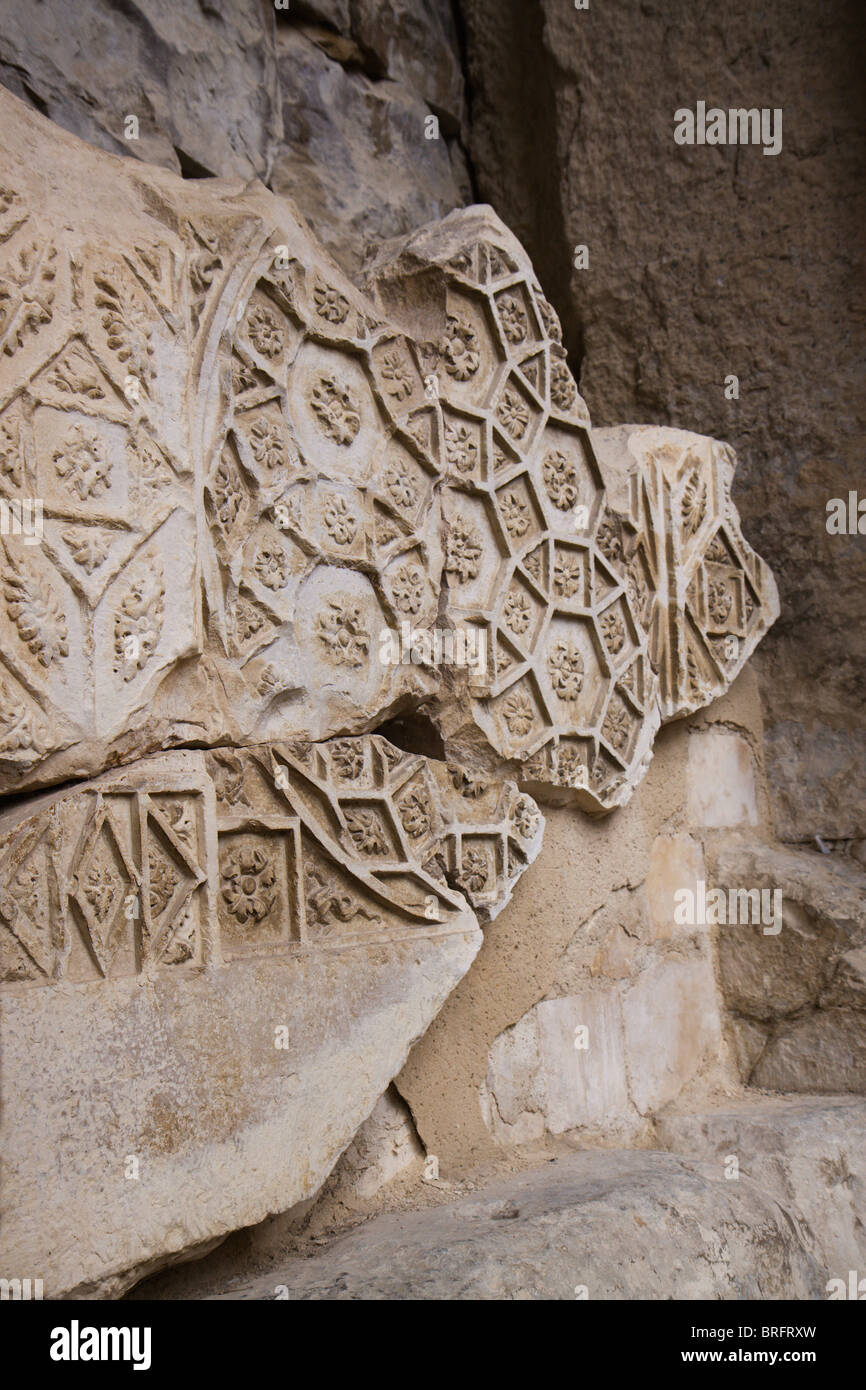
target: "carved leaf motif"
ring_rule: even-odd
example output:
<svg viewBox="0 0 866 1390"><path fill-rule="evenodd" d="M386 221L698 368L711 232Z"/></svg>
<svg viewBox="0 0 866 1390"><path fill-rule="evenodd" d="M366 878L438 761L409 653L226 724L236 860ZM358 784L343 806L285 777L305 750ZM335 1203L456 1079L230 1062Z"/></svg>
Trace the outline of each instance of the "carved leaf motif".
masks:
<svg viewBox="0 0 866 1390"><path fill-rule="evenodd" d="M147 559L147 567L126 591L115 620L114 631L115 658L114 663L114 674L122 672L124 681L129 681L147 664L157 645L163 624L165 590L163 571L157 557L150 555Z"/></svg>
<svg viewBox="0 0 866 1390"><path fill-rule="evenodd" d="M6 281L24 292L14 330L4 345L4 354L11 357L23 346L28 335L34 335L53 318L52 306L55 296L53 282L56 276L56 249L51 245L43 254L44 246L35 242L19 249L9 265L4 266L3 273ZM11 301L15 296L3 288L0 292L0 301L6 300L10 307L3 319L11 317Z"/></svg>
<svg viewBox="0 0 866 1390"><path fill-rule="evenodd" d="M150 340L152 331L142 310L132 298L125 296L120 284L97 274L93 279L98 291L95 300L96 305L104 310L101 322L106 334L108 346L130 373L138 378L145 390L155 372L150 360L154 350Z"/></svg>
<svg viewBox="0 0 866 1390"><path fill-rule="evenodd" d="M16 625L19 636L42 666L48 668L55 659L68 656L68 634L65 616L56 597L45 581L35 574L24 576L8 571L4 581L4 594L9 614Z"/></svg>
<svg viewBox="0 0 866 1390"><path fill-rule="evenodd" d="M0 681L0 751L9 752L31 749L37 752L42 751L45 729L33 715L19 695L5 681Z"/></svg>
<svg viewBox="0 0 866 1390"><path fill-rule="evenodd" d="M105 393L98 373L87 357L81 345L76 343L71 346L58 360L48 374L47 381L55 389L63 393L83 395L94 400L104 399Z"/></svg>
<svg viewBox="0 0 866 1390"><path fill-rule="evenodd" d="M383 380L387 383L386 390L399 402L411 395L414 385L412 376L406 363L398 351L393 351L384 355L382 364L381 373Z"/></svg>
<svg viewBox="0 0 866 1390"><path fill-rule="evenodd" d="M609 652L613 655L617 655L622 649L626 641L626 630L622 618L615 612L607 612L601 618L602 633Z"/></svg>
<svg viewBox="0 0 866 1390"><path fill-rule="evenodd" d="M558 410L569 411L575 403L577 396L577 389L567 365L561 361L551 363L550 393L552 402Z"/></svg>
<svg viewBox="0 0 866 1390"><path fill-rule="evenodd" d="M20 422L4 421L0 425L0 476L7 478L16 487L20 486L23 480L23 453L21 443L21 431Z"/></svg>
<svg viewBox="0 0 866 1390"><path fill-rule="evenodd" d="M322 376L312 391L310 406L317 418L324 433L340 446L348 446L354 441L360 429L361 421L355 402L348 389L342 386L332 376Z"/></svg>
<svg viewBox="0 0 866 1390"><path fill-rule="evenodd" d="M464 583L478 575L482 550L481 538L476 528L462 517L458 517L451 526L446 544L446 572L457 574Z"/></svg>
<svg viewBox="0 0 866 1390"><path fill-rule="evenodd" d="M419 838L429 831L431 823L431 814L428 799L421 791L414 789L397 803L403 826L407 833L413 838Z"/></svg>
<svg viewBox="0 0 866 1390"><path fill-rule="evenodd" d="M333 324L345 323L350 307L348 300L334 288L320 282L314 288L314 301L317 314L327 321Z"/></svg>
<svg viewBox="0 0 866 1390"><path fill-rule="evenodd" d="M331 600L327 605L325 612L319 615L316 626L319 637L328 650L336 664L359 668L366 660L369 648L370 636L363 623L362 611L359 605Z"/></svg>
<svg viewBox="0 0 866 1390"><path fill-rule="evenodd" d="M466 426L458 423L449 423L445 429L445 453L448 464L456 467L463 473L470 472L474 467L478 458L478 449L471 432Z"/></svg>
<svg viewBox="0 0 866 1390"><path fill-rule="evenodd" d="M151 846L148 857L150 882L149 901L151 913L155 918L160 916L168 904L180 880L178 875L163 855L157 855Z"/></svg>
<svg viewBox="0 0 866 1390"><path fill-rule="evenodd" d="M396 505L406 507L413 505L417 498L417 490L405 463L399 460L384 474L384 484L391 498Z"/></svg>
<svg viewBox="0 0 866 1390"><path fill-rule="evenodd" d="M404 565L397 571L392 580L391 585L394 604L399 611L416 615L422 606L425 586L424 574L417 566Z"/></svg>
<svg viewBox="0 0 866 1390"><path fill-rule="evenodd" d="M108 489L110 485L111 461L106 458L101 440L97 434L87 431L82 424L75 424L68 434L61 449L55 451L53 459L56 472L78 496L83 501Z"/></svg>
<svg viewBox="0 0 866 1390"><path fill-rule="evenodd" d="M268 854L261 847L244 845L226 852L221 859L222 896L230 913L242 924L252 921L256 925L269 918L278 904L279 895L276 883L276 871Z"/></svg>
<svg viewBox="0 0 866 1390"><path fill-rule="evenodd" d="M575 467L567 457L560 452L554 450L545 457L543 468L543 476L546 489L551 500L558 509L567 511L575 504L578 495L577 478Z"/></svg>
<svg viewBox="0 0 866 1390"><path fill-rule="evenodd" d="M505 335L511 344L515 345L525 340L527 335L529 326L525 311L519 301L513 295L504 295L498 301L499 313Z"/></svg>
<svg viewBox="0 0 866 1390"><path fill-rule="evenodd" d="M528 697L516 691L508 696L503 706L503 715L509 731L515 736L522 737L528 733L533 724L535 716L534 708Z"/></svg>
<svg viewBox="0 0 866 1390"><path fill-rule="evenodd" d="M576 700L581 692L583 684L584 665L582 656L576 646L564 639L560 639L554 643L548 656L548 669L554 690L560 699L569 702Z"/></svg>
<svg viewBox="0 0 866 1390"><path fill-rule="evenodd" d="M683 493L681 508L682 524L687 535L693 535L699 528L705 512L707 497L706 485L696 468L688 478Z"/></svg>
<svg viewBox="0 0 866 1390"><path fill-rule="evenodd" d="M62 538L68 547L75 562L83 568L89 575L104 562L109 552L110 544L105 536L94 530L70 528L62 532Z"/></svg>
<svg viewBox="0 0 866 1390"><path fill-rule="evenodd" d="M530 416L528 407L516 391L509 387L505 391L496 413L503 426L513 439L518 440L522 439L526 432L529 422Z"/></svg>
<svg viewBox="0 0 866 1390"><path fill-rule="evenodd" d="M480 892L487 884L489 871L486 857L481 849L470 847L464 851L461 870L458 881L472 893Z"/></svg>
<svg viewBox="0 0 866 1390"><path fill-rule="evenodd" d="M539 814L533 803L528 798L522 797L516 802L513 814L514 825L521 837L525 839L531 839L536 833L539 823Z"/></svg>
<svg viewBox="0 0 866 1390"><path fill-rule="evenodd" d="M361 853L368 855L379 855L387 853L387 846L375 811L364 808L346 812L346 824L356 849Z"/></svg>
<svg viewBox="0 0 866 1390"><path fill-rule="evenodd" d="M466 320L450 315L446 321L446 329L439 345L439 350L443 358L446 372L458 381L468 381L478 370L480 359L477 333Z"/></svg>

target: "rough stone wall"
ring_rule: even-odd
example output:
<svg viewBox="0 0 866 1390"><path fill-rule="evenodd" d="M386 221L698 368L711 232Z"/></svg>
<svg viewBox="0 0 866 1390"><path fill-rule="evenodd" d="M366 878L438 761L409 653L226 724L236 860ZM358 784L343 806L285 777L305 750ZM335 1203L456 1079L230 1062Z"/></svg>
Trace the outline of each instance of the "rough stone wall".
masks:
<svg viewBox="0 0 866 1390"><path fill-rule="evenodd" d="M866 799L863 697L866 662L862 617L866 595L866 544L862 536L827 535L825 503L862 486L863 399L864 37L860 7L851 0L777 0L761 7L742 0L720 7L703 0L623 0L578 11L564 0L460 0L465 23L472 160L478 191L520 235L562 316L566 345L595 422L642 419L689 425L730 442L744 461L734 493L748 532L779 576L783 613L759 659L775 825L786 841L863 841ZM683 147L673 143L674 112L703 98L709 106L783 108L783 150L774 158L751 146ZM739 399L725 399L727 375L739 377ZM573 268L573 252L588 246L588 269Z"/></svg>
<svg viewBox="0 0 866 1390"><path fill-rule="evenodd" d="M450 1L295 0L279 10L268 0L223 0L205 5L193 0L143 0L134 6L108 5L102 0L80 0L72 23L63 0L47 0L37 15L18 5L7 6L0 35L0 83L64 128L100 148L167 168L192 179L210 176L254 178L295 201L326 248L350 274L358 270L366 251L473 200L463 147L466 138L464 84L457 32Z"/></svg>

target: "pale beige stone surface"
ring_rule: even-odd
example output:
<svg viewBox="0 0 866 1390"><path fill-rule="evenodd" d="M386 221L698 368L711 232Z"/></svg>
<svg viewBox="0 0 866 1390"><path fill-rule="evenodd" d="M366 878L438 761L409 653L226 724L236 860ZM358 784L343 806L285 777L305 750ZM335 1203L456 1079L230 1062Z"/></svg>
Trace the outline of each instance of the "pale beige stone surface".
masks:
<svg viewBox="0 0 866 1390"><path fill-rule="evenodd" d="M599 988L579 996L562 996L542 1001L493 1043L481 1103L484 1120L497 1143L513 1144L578 1130L609 1135L639 1132L641 1117L657 1112L674 1100L707 1066L718 1062L722 1039L716 987L709 952L697 942L688 958L670 955L656 959L623 984Z"/></svg>
<svg viewBox="0 0 866 1390"><path fill-rule="evenodd" d="M668 956L642 974L624 995L622 1004L626 1059L632 1099L640 1113L656 1111L674 1099L688 1082L719 1049L721 1041L721 1022L711 956L705 943L699 943L687 959Z"/></svg>
<svg viewBox="0 0 866 1390"><path fill-rule="evenodd" d="M739 734L710 729L695 731L689 744L688 777L689 813L695 826L706 828L728 828L743 825L755 825L758 820L754 766L748 745Z"/></svg>
<svg viewBox="0 0 866 1390"><path fill-rule="evenodd" d="M675 918L678 902L676 895L681 890L686 889L695 894L697 882L707 879L702 843L687 834L657 837L652 845L647 873L646 890L647 904L654 937L659 940L669 939L679 932L689 929L689 924L676 924Z"/></svg>
<svg viewBox="0 0 866 1390"><path fill-rule="evenodd" d="M497 1039L492 1049L482 1101L486 1122L497 1142L524 1143L546 1132L555 1135L578 1129L610 1129L637 1116L628 1096L620 999L614 988L584 995L543 1001Z"/></svg>

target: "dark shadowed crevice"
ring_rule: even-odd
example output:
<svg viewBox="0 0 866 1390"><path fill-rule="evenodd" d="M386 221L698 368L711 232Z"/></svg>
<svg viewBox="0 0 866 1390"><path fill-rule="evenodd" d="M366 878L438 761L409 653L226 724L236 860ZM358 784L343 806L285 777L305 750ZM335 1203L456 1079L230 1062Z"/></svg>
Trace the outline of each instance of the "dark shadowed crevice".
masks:
<svg viewBox="0 0 866 1390"><path fill-rule="evenodd" d="M217 177L214 171L207 168L192 156L177 146L173 146L174 150L179 162L182 178L193 180Z"/></svg>
<svg viewBox="0 0 866 1390"><path fill-rule="evenodd" d="M406 752L427 757L442 762L446 761L445 747L438 729L428 715L422 709L387 720L372 731L386 739L395 746Z"/></svg>
<svg viewBox="0 0 866 1390"><path fill-rule="evenodd" d="M469 134L471 129L474 100L474 89L470 67L467 56L467 35L460 0L450 0L450 7L457 40L457 53L463 78L465 114L461 131L457 139L466 167L473 201L477 203L480 199Z"/></svg>
<svg viewBox="0 0 866 1390"><path fill-rule="evenodd" d="M47 103L27 82L22 80L21 85L27 98L34 107L44 116L50 119L50 111Z"/></svg>
<svg viewBox="0 0 866 1390"><path fill-rule="evenodd" d="M459 30L464 51L469 113L469 145L474 187L481 202L489 202L526 248L544 292L562 319L563 340L573 371L578 378L584 350L584 333L571 291L573 248L567 232L561 193L563 152L558 143L557 95L564 77L545 40L545 19L541 0L525 0L520 4L502 6L499 0L455 0L460 16Z"/></svg>

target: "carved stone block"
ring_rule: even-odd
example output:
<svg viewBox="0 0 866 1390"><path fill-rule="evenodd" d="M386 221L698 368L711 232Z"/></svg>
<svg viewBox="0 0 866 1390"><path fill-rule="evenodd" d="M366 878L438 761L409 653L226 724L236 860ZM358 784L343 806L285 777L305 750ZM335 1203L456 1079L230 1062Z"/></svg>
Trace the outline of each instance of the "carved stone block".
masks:
<svg viewBox="0 0 866 1390"><path fill-rule="evenodd" d="M324 744L161 754L0 816L0 1011L4 1055L2 1267L38 1270L47 1294L118 1292L153 1263L289 1206L315 1192L479 949L478 918L494 916L541 845L543 821L532 800L511 785L457 787L445 768L376 738L342 738Z"/></svg>
<svg viewBox="0 0 866 1390"><path fill-rule="evenodd" d="M727 687L778 610L772 576L744 542L729 495L734 458L726 447L675 431L633 430L625 442L594 434L561 345L561 329L522 248L488 208L462 211L379 253L362 295L331 263L289 206L263 189L186 182L90 151L0 91L0 117L9 131L0 194L0 496L7 508L37 500L44 514L40 537L6 526L0 538L0 791L80 776L163 747L357 735L424 703L439 724L450 761L483 777L505 775L596 812L624 803L646 767L660 721L695 708ZM111 243L93 209L109 182L119 214ZM479 659L460 663L431 640L457 634ZM397 633L426 636L429 649L395 656Z"/></svg>

